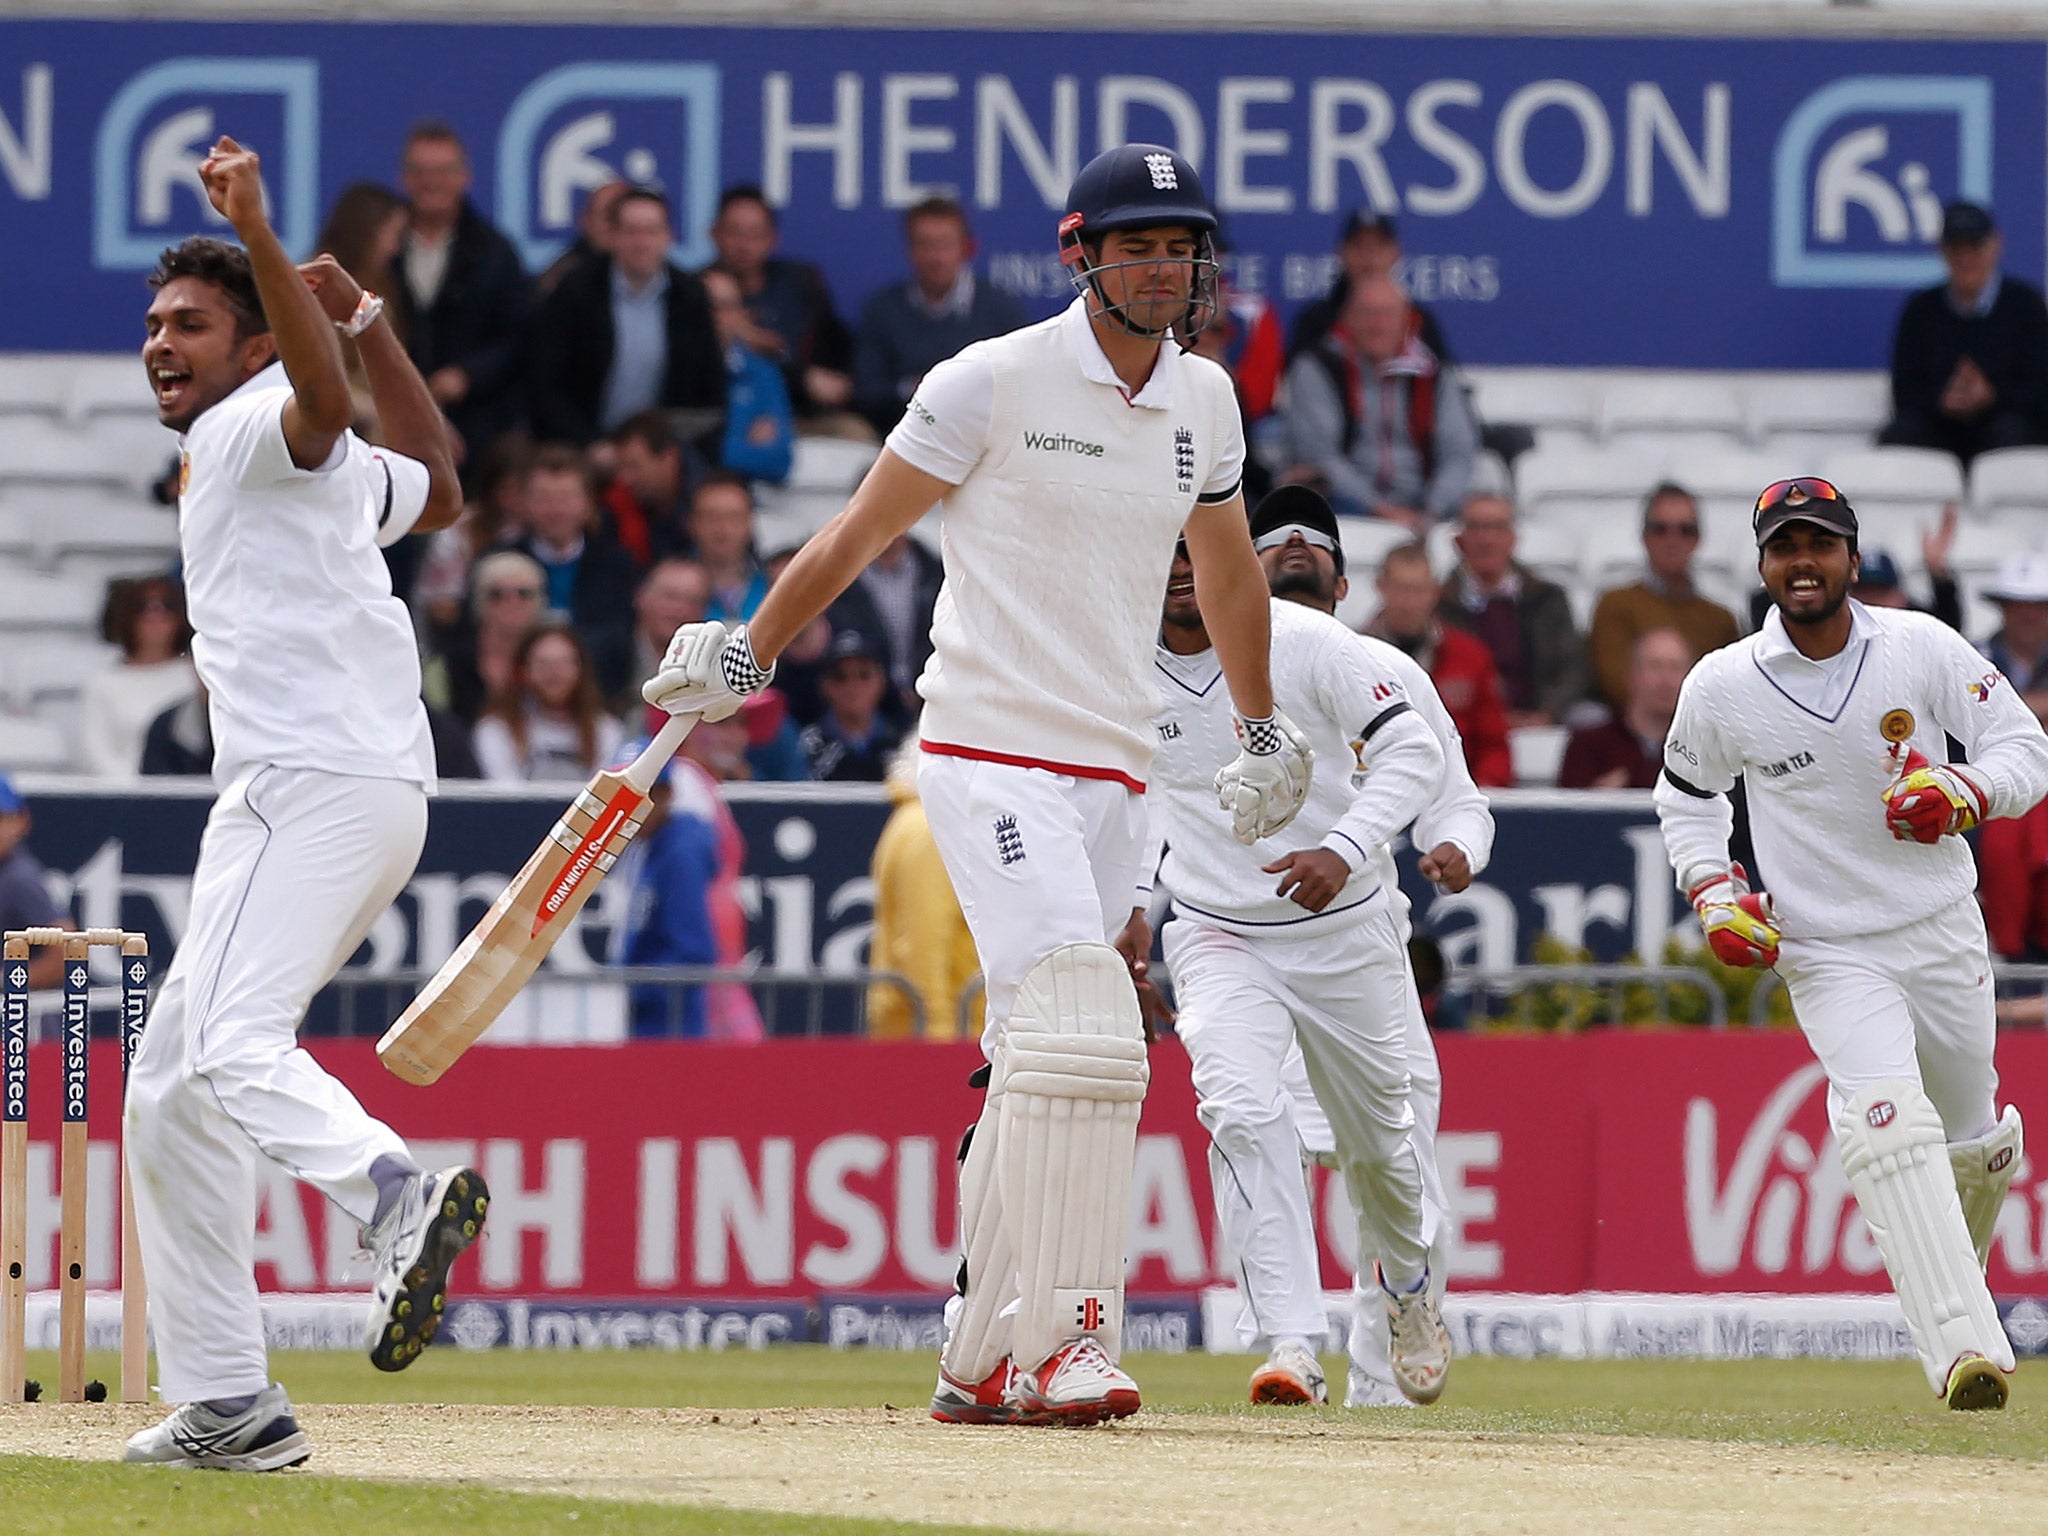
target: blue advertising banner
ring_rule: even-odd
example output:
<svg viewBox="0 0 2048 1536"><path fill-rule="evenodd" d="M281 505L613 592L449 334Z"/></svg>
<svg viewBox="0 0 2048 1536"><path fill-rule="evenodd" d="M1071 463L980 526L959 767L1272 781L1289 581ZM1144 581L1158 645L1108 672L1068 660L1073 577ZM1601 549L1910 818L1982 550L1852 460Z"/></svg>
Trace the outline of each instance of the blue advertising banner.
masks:
<svg viewBox="0 0 2048 1536"><path fill-rule="evenodd" d="M678 261L701 265L719 189L756 182L783 211L784 249L823 262L844 311L905 272L899 211L933 192L959 196L972 212L988 274L1045 314L1069 293L1053 249L1056 213L1073 170L1100 146L1138 138L1171 142L1198 165L1225 220L1234 281L1291 311L1326 287L1341 217L1366 205L1400 219L1410 291L1436 309L1458 357L1473 363L1731 368L1880 367L1903 290L1937 281L1939 205L1959 196L1991 203L2002 222L2010 270L2043 276L2047 45L2037 41L1255 34L1195 37L1062 32L47 20L0 23L0 282L38 298L0 317L0 349L113 350L138 344L143 274L164 242L213 228L192 172L215 134L231 133L264 153L272 211L289 247L306 253L335 194L359 178L395 183L404 133L419 118L446 119L470 145L477 198L537 271L569 241L582 196L615 175L661 184L679 210Z"/></svg>
<svg viewBox="0 0 2048 1536"><path fill-rule="evenodd" d="M1648 793L1525 791L1495 798L1498 832L1493 863L1469 890L1453 897L1434 892L1401 860L1417 924L1438 937L1452 966L1496 968L1525 961L1536 937L1547 933L1609 961L1628 953L1659 954L1671 927L1686 914L1672 882ZM740 788L729 797L748 847L740 898L751 914L752 963L772 974L855 971L864 965L873 912L872 851L890 809L880 789ZM203 789L151 795L74 789L23 780L35 819L30 846L44 863L58 899L83 926L122 926L148 933L160 973L186 928L192 869L211 795ZM364 978L440 965L561 813L560 795L515 796L455 788L433 802L426 848L414 877L346 968ZM590 976L603 966L631 899L630 878L607 880L551 955L543 975ZM827 1032L855 1028L848 995L834 1000ZM113 984L115 956L94 953L101 983Z"/></svg>

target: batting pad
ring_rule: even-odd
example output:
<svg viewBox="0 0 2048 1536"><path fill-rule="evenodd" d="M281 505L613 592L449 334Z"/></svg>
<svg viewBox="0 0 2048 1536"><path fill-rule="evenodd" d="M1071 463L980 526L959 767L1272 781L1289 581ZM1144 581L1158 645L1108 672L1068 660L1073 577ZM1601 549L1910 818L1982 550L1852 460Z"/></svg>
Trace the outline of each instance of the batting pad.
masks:
<svg viewBox="0 0 2048 1536"><path fill-rule="evenodd" d="M1988 1263L1988 1253L2007 1192L2024 1154L2023 1126L2017 1106L2007 1105L1996 1127L1982 1138L1949 1144L1948 1149L1964 1216L1975 1250L1980 1270Z"/></svg>
<svg viewBox="0 0 2048 1536"><path fill-rule="evenodd" d="M1012 1331L1012 1352L1019 1369L1034 1370L1062 1344L1084 1335L1094 1336L1114 1359L1120 1352L1124 1273L1129 1233L1128 1207L1138 1122L1150 1072L1136 994L1122 956L1107 944L1073 944L1055 950L1029 972L1020 987L996 1055L992 1093L1001 1094L1001 1126L996 1159L1001 1201L1017 1263L1019 1305Z"/></svg>
<svg viewBox="0 0 2048 1536"><path fill-rule="evenodd" d="M1979 1353L2009 1372L2016 1363L1976 1259L1947 1157L1944 1130L1938 1112L1917 1083L1897 1079L1863 1088L1845 1103L1835 1126L1848 1181L1884 1258L1932 1390L1941 1394L1953 1362L1964 1353Z"/></svg>
<svg viewBox="0 0 2048 1536"><path fill-rule="evenodd" d="M962 1161L960 1177L961 1244L965 1254L965 1286L961 1304L948 1330L940 1361L944 1370L957 1381L973 1385L984 1381L1011 1350L1012 1316L1017 1298L1016 1264L997 1177L1003 1097L992 1085Z"/></svg>

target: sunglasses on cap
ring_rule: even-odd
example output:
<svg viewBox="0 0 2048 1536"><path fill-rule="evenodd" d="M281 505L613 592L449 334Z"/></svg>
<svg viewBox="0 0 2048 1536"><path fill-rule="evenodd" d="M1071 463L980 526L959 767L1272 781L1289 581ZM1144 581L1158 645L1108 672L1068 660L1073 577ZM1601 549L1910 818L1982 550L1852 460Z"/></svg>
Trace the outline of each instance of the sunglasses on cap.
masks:
<svg viewBox="0 0 2048 1536"><path fill-rule="evenodd" d="M1262 552L1283 546L1298 535L1306 544L1334 553L1338 547L1335 540L1328 532L1297 523L1289 523L1273 529L1257 537L1254 541L1255 552Z"/></svg>
<svg viewBox="0 0 2048 1536"><path fill-rule="evenodd" d="M1766 487L1756 500L1752 516L1760 517L1781 504L1798 506L1810 501L1831 502L1846 505L1847 499L1840 490L1829 481L1811 477L1802 477L1776 482Z"/></svg>

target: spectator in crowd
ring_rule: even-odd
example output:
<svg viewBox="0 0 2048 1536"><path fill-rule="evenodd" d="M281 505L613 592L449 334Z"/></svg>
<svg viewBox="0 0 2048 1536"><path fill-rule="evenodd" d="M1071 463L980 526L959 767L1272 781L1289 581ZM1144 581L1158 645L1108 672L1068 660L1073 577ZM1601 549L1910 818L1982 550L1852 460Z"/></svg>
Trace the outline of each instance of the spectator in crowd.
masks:
<svg viewBox="0 0 2048 1536"><path fill-rule="evenodd" d="M1686 637L1673 627L1659 627L1645 631L1632 643L1626 696L1617 714L1608 721L1576 730L1568 740L1557 780L1558 787L1570 789L1653 788L1663 763L1664 746L1682 684L1696 658Z"/></svg>
<svg viewBox="0 0 2048 1536"><path fill-rule="evenodd" d="M516 546L540 564L546 576L546 607L567 615L589 644L603 644L607 635L626 626L640 574L630 555L598 525L595 489L587 460L577 449L561 444L546 444L536 450L529 470L526 497L528 536Z"/></svg>
<svg viewBox="0 0 2048 1536"><path fill-rule="evenodd" d="M633 599L633 623L629 629L612 632L604 647L593 652L596 674L609 709L631 724L650 720L655 731L666 721L640 697L640 685L656 672L676 629L685 623L700 622L705 618L711 589L702 567L678 554L660 558L642 578Z"/></svg>
<svg viewBox="0 0 2048 1536"><path fill-rule="evenodd" d="M157 715L150 723L143 743L140 771L145 776L210 776L214 757L207 693L203 683L196 680L193 692Z"/></svg>
<svg viewBox="0 0 2048 1536"><path fill-rule="evenodd" d="M773 686L787 697L791 717L801 726L814 722L824 711L820 680L835 627L828 613L815 618L779 656ZM770 554L764 562L764 570L771 587L798 552L799 546L790 546Z"/></svg>
<svg viewBox="0 0 2048 1536"><path fill-rule="evenodd" d="M885 784L894 807L875 845L871 863L874 898L869 963L871 968L905 977L923 1007L924 1039L950 1041L964 1037L958 1006L963 993L980 968L977 951L931 833L917 788L918 741L913 733L892 756ZM904 1039L914 1034L912 1009L900 986L879 982L870 986L867 998L867 1033L871 1038ZM981 1005L978 1001L968 1024L968 1037L979 1037Z"/></svg>
<svg viewBox="0 0 2048 1536"><path fill-rule="evenodd" d="M1258 425L1273 416L1287 359L1275 308L1262 296L1241 292L1230 283L1227 274L1220 275L1216 320L1196 334L1191 350L1222 365L1232 377L1247 445L1257 447L1245 457L1244 492L1248 505L1255 505L1272 489L1272 473L1266 461L1268 439L1284 438L1284 424L1274 420L1272 430L1261 431Z"/></svg>
<svg viewBox="0 0 2048 1536"><path fill-rule="evenodd" d="M903 735L881 708L889 677L876 642L856 629L837 630L827 654L820 684L827 707L817 721L803 730L801 739L813 781L881 782L886 775L889 759Z"/></svg>
<svg viewBox="0 0 2048 1536"><path fill-rule="evenodd" d="M346 187L333 203L314 249L329 254L363 289L387 297L395 292L394 264L405 238L409 218L405 201L381 184L361 180ZM374 405L360 357L353 344L344 342L343 350L356 407L355 431L370 442L381 442ZM385 320L404 341L403 318L397 306L388 306Z"/></svg>
<svg viewBox="0 0 2048 1536"><path fill-rule="evenodd" d="M795 421L787 384L779 367L747 344L745 333L750 324L738 281L728 272L710 267L702 275L725 363L727 415L718 458L725 468L749 479L780 483L787 478L792 464Z"/></svg>
<svg viewBox="0 0 2048 1536"><path fill-rule="evenodd" d="M1439 616L1451 626L1468 631L1485 645L1499 674L1510 727L1556 725L1589 691L1586 649L1572 615L1569 598L1561 586L1542 579L1516 561L1516 511L1505 497L1489 493L1469 497L1461 510L1455 544L1460 558L1446 585Z"/></svg>
<svg viewBox="0 0 2048 1536"><path fill-rule="evenodd" d="M1927 613L1960 632L1964 624L1960 588L1949 559L1958 523L1958 507L1953 503L1945 504L1937 527L1923 533L1921 549L1932 597L1926 605L1915 601L1907 590L1895 559L1883 549L1864 547L1860 552L1858 572L1850 594L1867 606L1898 608ZM1758 585L1750 599L1750 629L1760 629L1773 604L1767 591Z"/></svg>
<svg viewBox="0 0 2048 1536"><path fill-rule="evenodd" d="M1978 830L1979 897L1992 950L2003 960L2036 964L2048 962L2048 802L2042 802L2021 817L1987 819ZM2037 1028L2044 1021L2038 1015L2030 1021Z"/></svg>
<svg viewBox="0 0 2048 1536"><path fill-rule="evenodd" d="M754 552L754 500L747 482L726 470L709 473L693 492L688 528L692 552L710 579L712 594L708 617L729 624L750 620L767 590L768 580Z"/></svg>
<svg viewBox="0 0 2048 1536"><path fill-rule="evenodd" d="M27 804L4 775L0 775L0 931L33 927L76 927L54 902L47 887L43 865L29 849L25 841L32 828L32 817ZM36 990L55 986L60 982L64 955L59 947L41 946L32 950L28 971L29 987Z"/></svg>
<svg viewBox="0 0 2048 1536"><path fill-rule="evenodd" d="M2048 555L2026 553L2007 556L1984 595L2000 608L2001 628L1981 647L1990 664L2003 674L2038 718L2048 724Z"/></svg>
<svg viewBox="0 0 2048 1536"><path fill-rule="evenodd" d="M1419 536L1433 520L1450 516L1466 497L1479 447L1478 427L1457 379L1410 329L1408 301L1391 279L1373 278L1353 284L1335 327L1320 342L1299 354L1288 369L1285 413L1293 467L1286 478L1317 482L1340 513L1374 516L1397 522Z"/></svg>
<svg viewBox="0 0 2048 1536"><path fill-rule="evenodd" d="M564 276L535 314L530 333L530 394L533 429L537 438L584 447L649 409L722 413L725 403L725 372L708 302L701 281L668 260L674 234L667 199L652 189L633 186L611 203L612 251L593 255Z"/></svg>
<svg viewBox="0 0 2048 1536"><path fill-rule="evenodd" d="M520 433L501 435L475 468L464 511L454 526L431 532L411 600L431 648L440 649L465 620L473 565L487 554L522 539L527 532L526 492L533 445Z"/></svg>
<svg viewBox="0 0 2048 1536"><path fill-rule="evenodd" d="M394 262L393 292L387 296L402 320L408 352L461 439L469 469L498 436L520 424L521 396L517 359L527 302L527 282L512 243L484 218L467 196L471 183L470 163L460 137L447 124L429 121L413 127L403 150L402 180L408 203L409 222L403 245Z"/></svg>
<svg viewBox="0 0 2048 1536"><path fill-rule="evenodd" d="M710 234L718 254L715 265L737 279L746 305L747 323L740 334L749 346L781 367L800 422L807 430L842 431L852 395L852 336L834 309L826 280L815 266L776 254L780 221L757 186L729 187L721 196ZM870 435L863 422L857 435Z"/></svg>
<svg viewBox="0 0 2048 1536"><path fill-rule="evenodd" d="M710 908L710 892L719 875L717 796L699 775L674 759L660 773L650 791L642 827L613 878L630 889L628 911L615 939L613 963L634 967L710 966L719 963L719 951ZM707 999L703 987L644 983L631 987L631 1034L643 1038L704 1038L708 1033ZM649 744L644 736L622 747L619 762L629 761Z"/></svg>
<svg viewBox="0 0 2048 1536"><path fill-rule="evenodd" d="M614 759L624 734L618 721L604 712L584 641L572 625L545 621L527 632L515 653L510 686L496 695L475 728L472 745L484 778L498 782L582 782Z"/></svg>
<svg viewBox="0 0 2048 1536"><path fill-rule="evenodd" d="M520 550L502 549L484 555L472 568L469 615L453 628L440 648L428 657L424 670L423 694L430 710L445 710L470 723L478 721L488 700L511 689L519 645L546 612L546 578L539 564Z"/></svg>
<svg viewBox="0 0 2048 1536"><path fill-rule="evenodd" d="M1976 455L1989 449L2048 442L2048 307L2039 288L1998 269L2003 245L1990 212L1974 204L1957 202L1945 208L1939 250L1949 274L1945 282L1910 295L1901 313L1893 344L1891 371L1893 418L1878 435L1881 443L1931 447L1954 453L1966 466Z"/></svg>
<svg viewBox="0 0 2048 1536"><path fill-rule="evenodd" d="M1701 540L1700 512L1696 499L1682 487L1666 481L1656 486L1645 499L1641 535L1647 570L1641 581L1604 592L1598 599L1587 639L1596 684L1603 702L1619 712L1628 694L1632 652L1637 638L1654 628L1677 628L1698 657L1733 642L1742 632L1734 613L1696 591L1691 568Z"/></svg>
<svg viewBox="0 0 2048 1536"><path fill-rule="evenodd" d="M685 740L674 761L674 784L678 798L712 823L718 864L706 894L718 965L737 967L745 962L749 950L748 919L738 891L747 854L744 838L720 791L719 785L748 777L744 750L747 732L741 712L725 720L701 722ZM705 989L706 1034L713 1039L758 1041L765 1032L750 990L741 983L714 983Z"/></svg>
<svg viewBox="0 0 2048 1536"><path fill-rule="evenodd" d="M885 701L886 711L899 720L915 719L921 704L914 687L931 653L930 627L944 574L940 560L910 535L898 534L826 613L833 630L856 630L880 643L891 685Z"/></svg>
<svg viewBox="0 0 2048 1536"><path fill-rule="evenodd" d="M156 715L192 694L197 682L188 654L194 633L187 619L182 587L170 576L110 581L101 621L102 636L120 647L120 659L85 681L81 696L77 760L82 773L100 777L128 776L139 772L145 735Z"/></svg>
<svg viewBox="0 0 2048 1536"><path fill-rule="evenodd" d="M1382 279L1400 282L1398 271L1402 250L1395 218L1367 209L1355 209L1345 217L1340 233L1337 275L1326 296L1307 305L1297 317L1286 349L1290 358L1320 343L1336 324L1355 284ZM1442 363L1454 362L1436 319L1427 309L1411 300L1409 304L1409 329Z"/></svg>
<svg viewBox="0 0 2048 1536"><path fill-rule="evenodd" d="M576 237L534 282L534 297L537 302L545 299L568 273L592 258L609 256L613 249L613 227L611 212L615 203L633 184L620 177L605 182L589 191L578 214Z"/></svg>
<svg viewBox="0 0 2048 1536"><path fill-rule="evenodd" d="M602 508L613 536L642 569L686 544L686 492L691 478L686 450L664 410L650 410L629 418L614 431L611 440L612 473L602 494Z"/></svg>
<svg viewBox="0 0 2048 1536"><path fill-rule="evenodd" d="M893 429L926 371L975 342L1021 328L1027 319L1014 297L992 284L978 281L970 263L977 249L964 208L950 197L929 197L906 210L904 224L911 278L876 290L864 305L856 335L853 373L855 406L882 437Z"/></svg>
<svg viewBox="0 0 2048 1536"><path fill-rule="evenodd" d="M1507 787L1515 782L1499 677L1487 648L1472 635L1440 621L1441 586L1433 574L1426 548L1418 542L1395 547L1384 558L1376 581L1381 607L1365 631L1398 647L1427 671L1462 737L1471 776L1480 787Z"/></svg>

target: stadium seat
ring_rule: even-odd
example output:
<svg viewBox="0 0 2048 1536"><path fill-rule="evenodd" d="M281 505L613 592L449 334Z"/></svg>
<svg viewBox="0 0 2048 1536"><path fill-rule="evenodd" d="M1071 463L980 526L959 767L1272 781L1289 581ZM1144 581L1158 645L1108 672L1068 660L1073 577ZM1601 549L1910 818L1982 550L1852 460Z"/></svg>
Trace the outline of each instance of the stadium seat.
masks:
<svg viewBox="0 0 2048 1536"><path fill-rule="evenodd" d="M112 666L119 656L118 648L98 642L58 636L36 636L15 641L0 657L0 696L12 700L18 708L26 708L45 698L78 694L87 680Z"/></svg>
<svg viewBox="0 0 2048 1536"><path fill-rule="evenodd" d="M834 493L843 501L879 455L879 445L830 438L798 437L794 444L792 467L785 486L788 491Z"/></svg>
<svg viewBox="0 0 2048 1536"><path fill-rule="evenodd" d="M1540 440L1536 447L1517 459L1516 485L1520 508L1531 523L1548 520L1554 508L1571 508L1576 516L1595 508L1610 513L1619 510L1623 524L1633 521L1644 493L1660 478L1656 463L1640 452Z"/></svg>
<svg viewBox="0 0 2048 1536"><path fill-rule="evenodd" d="M1946 503L1963 503L1966 494L1960 464L1952 455L1932 449L1892 446L1872 446L1840 451L1826 461L1819 472L1842 490L1863 518L1888 509L1911 514L1930 527Z"/></svg>
<svg viewBox="0 0 2048 1536"><path fill-rule="evenodd" d="M1490 424L1520 423L1537 429L1540 443L1547 431L1590 440L1597 430L1599 407L1595 389L1584 372L1557 369L1476 367L1464 371L1473 388L1479 416Z"/></svg>
<svg viewBox="0 0 2048 1536"><path fill-rule="evenodd" d="M156 426L156 405L145 373L139 362L125 356L113 358L85 357L74 359L78 366L71 380L68 401L68 415L76 422L85 423L100 415L140 417ZM158 425L158 430L168 441L170 434Z"/></svg>
<svg viewBox="0 0 2048 1536"><path fill-rule="evenodd" d="M48 722L24 715L0 715L0 770L15 772L60 771L70 768L73 760L69 736L62 728Z"/></svg>
<svg viewBox="0 0 2048 1536"><path fill-rule="evenodd" d="M0 589L0 629L17 630L43 629L80 636L92 633L104 600L103 589L94 584L66 578L28 574L18 571L6 577L4 589Z"/></svg>
<svg viewBox="0 0 2048 1536"><path fill-rule="evenodd" d="M1780 454L1791 450L1796 441L1820 439L1844 447L1870 443L1890 414L1888 375L1880 371L1863 372L1823 372L1750 375L1741 387L1746 409L1748 436L1759 447L1777 443ZM1793 465L1771 475L1773 479L1810 471Z"/></svg>
<svg viewBox="0 0 2048 1536"><path fill-rule="evenodd" d="M1977 456L1968 473L1969 509L1982 517L2009 510L2022 509L2038 514L2048 513L2048 447L2031 446L1993 450Z"/></svg>
<svg viewBox="0 0 2048 1536"><path fill-rule="evenodd" d="M1743 404L1734 387L1707 375L1645 375L1620 381L1603 396L1599 428L1602 438L1619 448L1647 438L1656 454L1667 454L1680 444L1692 449L1722 447L1731 451L1741 448L1745 424Z"/></svg>
<svg viewBox="0 0 2048 1536"><path fill-rule="evenodd" d="M1570 733L1564 726L1524 726L1509 731L1509 743L1517 788L1555 786Z"/></svg>

